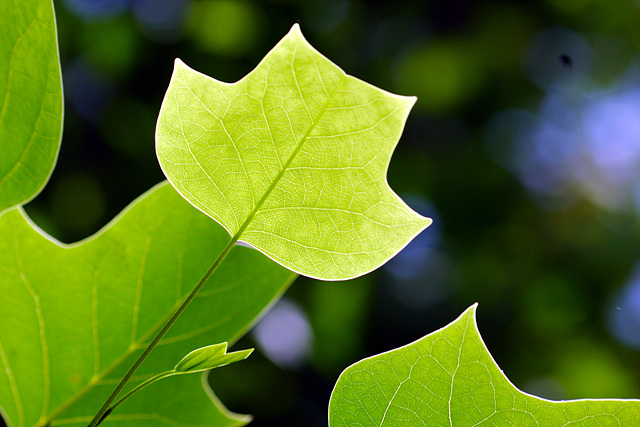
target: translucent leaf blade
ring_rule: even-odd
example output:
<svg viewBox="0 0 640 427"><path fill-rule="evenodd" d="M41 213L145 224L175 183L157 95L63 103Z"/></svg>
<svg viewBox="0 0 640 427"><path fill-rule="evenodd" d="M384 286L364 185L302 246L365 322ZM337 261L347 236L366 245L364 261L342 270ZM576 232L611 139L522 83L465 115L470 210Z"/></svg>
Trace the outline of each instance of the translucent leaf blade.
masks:
<svg viewBox="0 0 640 427"><path fill-rule="evenodd" d="M309 45L296 25L247 77L234 84L222 83L196 72L178 61L159 116L156 134L156 150L163 171L177 191L196 207L224 226L228 231L293 271L312 277L328 280L347 279L367 273L387 261L431 222L411 210L390 188L386 181L387 167L415 99L390 94L346 74Z"/></svg>
<svg viewBox="0 0 640 427"><path fill-rule="evenodd" d="M2 33L0 40L0 113L0 213L6 209L29 201L42 189L49 177L57 157L62 129L62 90L55 20L51 0L3 0L0 4L0 26Z"/></svg>
<svg viewBox="0 0 640 427"><path fill-rule="evenodd" d="M228 411L213 393L207 382L207 376L203 375L182 375L170 377L157 382L149 386L148 390L135 394L106 419L101 425L123 427L153 427L162 426L173 427L177 426L192 427L231 427L244 426L252 420L251 416L238 414ZM55 426L60 425L72 427L86 427L92 418L85 416L65 416L55 420Z"/></svg>
<svg viewBox="0 0 640 427"><path fill-rule="evenodd" d="M45 421L55 414L56 425L87 424L121 377L184 296L190 291L229 241L229 236L223 229L188 204L165 182L142 196L109 225L93 237L73 245L61 245L36 229L21 209L12 209L0 217L0 289L3 299L0 309L0 404L10 426L32 426ZM233 342L248 329L258 315L285 290L295 275L251 248L236 247L139 370L131 387L173 366L180 355L213 342ZM167 413L162 408L162 401L172 402L177 398L170 394L148 393L145 389L117 410L146 417L158 411L176 421L190 413L182 411ZM199 404L204 413L211 413L211 400L198 383ZM172 387L157 386L169 393Z"/></svg>
<svg viewBox="0 0 640 427"><path fill-rule="evenodd" d="M606 426L627 427L637 426L640 418L640 400L594 400L550 401L521 392L508 379L494 361L483 342L476 325L474 305L448 326L406 346L362 360L346 369L338 380L331 397L329 409L329 423L331 427L348 426L402 426L425 425L462 427L467 426L532 426L559 427L563 426L598 427Z"/></svg>

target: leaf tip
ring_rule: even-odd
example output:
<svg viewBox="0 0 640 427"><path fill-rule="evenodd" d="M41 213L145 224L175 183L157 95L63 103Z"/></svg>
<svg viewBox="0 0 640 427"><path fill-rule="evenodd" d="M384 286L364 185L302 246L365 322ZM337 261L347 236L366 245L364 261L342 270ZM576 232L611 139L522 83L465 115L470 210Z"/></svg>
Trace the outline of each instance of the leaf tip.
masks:
<svg viewBox="0 0 640 427"><path fill-rule="evenodd" d="M241 360L246 360L254 351L256 349L252 348L248 348L250 349L241 350L234 353L237 353L243 356L243 359Z"/></svg>
<svg viewBox="0 0 640 427"><path fill-rule="evenodd" d="M183 68L188 68L188 67L180 58L176 58L174 61L174 70L180 69Z"/></svg>
<svg viewBox="0 0 640 427"><path fill-rule="evenodd" d="M413 108L418 99L417 96L403 96L403 97L406 101L408 105L409 103L410 108Z"/></svg>
<svg viewBox="0 0 640 427"><path fill-rule="evenodd" d="M302 36L302 34L299 23L294 23L289 32L290 35L296 34Z"/></svg>
<svg viewBox="0 0 640 427"><path fill-rule="evenodd" d="M308 42L304 36L301 30L300 25L299 23L295 23L291 28L287 34L283 39L283 40L288 39L300 40L309 45L309 47L313 48Z"/></svg>
<svg viewBox="0 0 640 427"><path fill-rule="evenodd" d="M469 322L475 326L475 327L477 331L477 317L476 313L477 313L478 302L476 302L470 306L460 315L459 319L467 318Z"/></svg>
<svg viewBox="0 0 640 427"><path fill-rule="evenodd" d="M423 217L425 216L420 215L420 221L422 226L422 230L426 229L427 228L432 225L433 221L433 219L428 217Z"/></svg>
<svg viewBox="0 0 640 427"><path fill-rule="evenodd" d="M478 302L475 302L475 303L468 307L463 314L464 315L469 315L473 317L474 319L476 316L477 309L478 305Z"/></svg>

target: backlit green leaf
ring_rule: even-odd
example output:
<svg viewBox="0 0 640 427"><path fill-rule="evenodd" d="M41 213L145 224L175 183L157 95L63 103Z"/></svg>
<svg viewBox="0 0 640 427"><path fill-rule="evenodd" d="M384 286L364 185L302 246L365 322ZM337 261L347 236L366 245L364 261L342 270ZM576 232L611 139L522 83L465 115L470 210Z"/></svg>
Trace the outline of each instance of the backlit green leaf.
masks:
<svg viewBox="0 0 640 427"><path fill-rule="evenodd" d="M556 427L566 426L585 427L630 427L640 425L640 400L597 400L549 401L521 392L508 379L494 361L483 342L476 325L474 305L448 326L406 346L360 361L346 369L340 376L331 397L329 412L330 427L349 426L437 426Z"/></svg>
<svg viewBox="0 0 640 427"><path fill-rule="evenodd" d="M346 279L367 273L387 261L431 222L411 210L390 188L385 180L388 163L415 99L390 94L346 74L309 45L296 25L247 77L234 84L220 82L194 71L178 60L158 120L156 135L157 154L163 171L177 191L196 207L221 224L231 235L255 247L286 267L305 275L328 280Z"/></svg>
<svg viewBox="0 0 640 427"><path fill-rule="evenodd" d="M55 21L51 0L1 0L0 6L0 213L4 210L32 199L46 183L55 163L59 147L62 125L62 91Z"/></svg>
<svg viewBox="0 0 640 427"><path fill-rule="evenodd" d="M197 349L191 352L186 356L175 366L174 371L181 373L190 373L208 370L223 366L246 359L253 351L253 349L244 350L227 353L227 348L228 344L226 342Z"/></svg>
<svg viewBox="0 0 640 427"><path fill-rule="evenodd" d="M19 207L0 216L0 293L0 404L10 426L42 426L53 417L52 425L86 425L126 370L185 295L192 289L231 238L223 229L189 205L166 182L143 196L103 230L91 238L73 245L62 245L37 230ZM181 355L214 342L232 342L244 332L265 307L281 294L293 278L293 274L251 248L235 247L211 279L139 370L129 389L155 374L166 371ZM116 422L120 425L239 425L247 420L230 419L216 408L197 380L197 390L184 388L195 381L170 378L152 385L125 402L105 423ZM228 420L215 424L213 419Z"/></svg>

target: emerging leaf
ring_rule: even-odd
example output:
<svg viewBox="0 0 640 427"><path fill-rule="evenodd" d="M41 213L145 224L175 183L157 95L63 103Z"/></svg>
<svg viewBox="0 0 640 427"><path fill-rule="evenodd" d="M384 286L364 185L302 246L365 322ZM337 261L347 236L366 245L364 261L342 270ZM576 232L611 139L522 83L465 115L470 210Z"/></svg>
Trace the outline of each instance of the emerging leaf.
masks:
<svg viewBox="0 0 640 427"><path fill-rule="evenodd" d="M228 343L226 342L205 347L192 351L179 362L173 370L160 373L150 378L137 386L111 404L107 411L103 414L102 419L114 419L108 417L117 409L129 399L138 394L147 387L157 383L162 380L178 375L188 374L206 371L245 359L252 353L253 349L234 352L227 354L226 351ZM250 417L235 416L235 414L225 414L226 410L220 405L216 405L221 419L209 419L213 426L219 427L226 426L244 425L246 422L250 421ZM181 417L180 422L184 423L185 420ZM206 375L202 375L205 382L206 380ZM207 385L204 389L208 389Z"/></svg>
<svg viewBox="0 0 640 427"><path fill-rule="evenodd" d="M289 269L308 276L328 280L347 279L364 274L380 266L399 251L431 222L411 210L388 186L385 178L389 161L415 99L390 94L346 74L307 43L295 24L291 30L251 73L235 84L223 83L196 72L178 60L158 120L156 135L156 148L161 167L171 183L185 199L222 225L234 238L252 245Z"/></svg>
<svg viewBox="0 0 640 427"><path fill-rule="evenodd" d="M0 100L0 214L6 209L29 201L40 191L47 181L55 163L59 147L62 128L62 90L54 14L51 0L1 0L0 5Z"/></svg>
<svg viewBox="0 0 640 427"><path fill-rule="evenodd" d="M228 344L226 342L197 349L191 352L187 355L175 366L174 371L181 373L191 373L204 371L227 365L239 361L246 359L253 351L253 349L244 350L228 353L226 352Z"/></svg>
<svg viewBox="0 0 640 427"><path fill-rule="evenodd" d="M436 426L555 427L569 426L582 427L637 427L640 419L640 400L582 400L554 402L523 393L511 383L496 364L483 342L476 325L474 305L448 326L406 346L360 361L346 369L339 378L332 394L329 409L329 422L331 427L350 426Z"/></svg>

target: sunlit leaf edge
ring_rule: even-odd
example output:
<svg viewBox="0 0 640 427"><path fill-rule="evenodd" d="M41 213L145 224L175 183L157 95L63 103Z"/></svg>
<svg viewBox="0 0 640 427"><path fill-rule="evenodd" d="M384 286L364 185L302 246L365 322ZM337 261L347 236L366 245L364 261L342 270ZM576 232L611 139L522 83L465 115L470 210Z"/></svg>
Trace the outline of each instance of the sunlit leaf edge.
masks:
<svg viewBox="0 0 640 427"><path fill-rule="evenodd" d="M172 78L172 83L178 71L187 71L220 85L233 86L247 80L267 62L272 53L290 38L294 38L298 40L312 52L333 65L341 74L345 78L352 80L385 96L401 100L406 104L407 108L402 121L403 125L396 139L391 148L390 154L391 158L403 133L403 129L411 109L417 100L416 96L405 96L392 93L360 79L347 73L312 46L306 39L300 29L300 25L295 23L290 30L259 62L255 67L240 79L234 82L227 82L221 81L191 68L178 58L176 59ZM393 195L402 207L413 214L416 221L421 223L419 229L408 239L392 253L388 254L386 260L379 264L366 269L362 269L356 273L337 277L328 277L309 273L283 258L278 257L267 249L243 239L242 233L259 209L253 212L241 229L237 234L238 242L254 248L281 265L298 274L312 278L327 281L339 281L348 280L362 276L378 268L396 255L403 249L419 234L432 224L432 219L422 216L411 208L390 186L388 182L388 171L390 163L385 164L383 178L386 191ZM190 195L183 187L165 168L158 142L161 138L161 120L169 95L169 89L164 97L159 118L156 127L156 154L163 172L173 187L190 203L199 210L220 224L232 237L235 233L224 222L213 216L211 212L191 200Z"/></svg>
<svg viewBox="0 0 640 427"><path fill-rule="evenodd" d="M359 360L348 367L340 374L331 395L328 409L329 427L345 425L334 421L334 414L339 410L334 408L338 401L336 397L340 392L341 382L346 381L347 375L359 365L387 355L398 353L413 346L417 345L431 337L446 331L446 330L466 321L468 326L473 327L472 332L476 335L482 351L488 358L490 364L487 368L499 371L500 379L505 381L515 394L540 402L548 403L551 408L557 407L561 410L563 406L570 409L569 405L585 403L604 404L629 404L616 409L619 411L626 410L632 411L630 418L632 423L622 422L616 419L612 425L623 427L635 427L640 417L640 399L620 399L616 398L596 399L589 398L568 400L550 400L524 392L513 384L496 362L483 340L477 325L476 314L478 303L474 303L452 322L441 328L423 337L403 346ZM603 425L597 419L591 423L581 423L585 420L571 420L564 424L557 423L562 426L573 425L599 427ZM599 416L607 417L612 415L610 412L596 414ZM492 427L504 425L491 423ZM535 425L548 425L540 424L534 418ZM473 425L485 424L481 422ZM454 422L449 418L449 423ZM584 418L591 418L591 415ZM365 423L360 425L369 425Z"/></svg>

